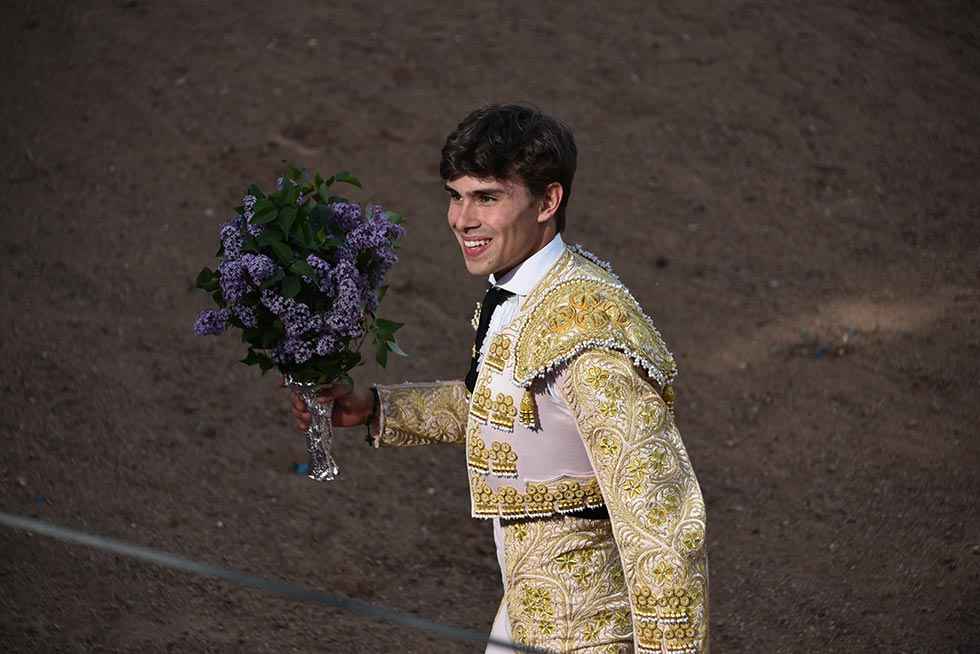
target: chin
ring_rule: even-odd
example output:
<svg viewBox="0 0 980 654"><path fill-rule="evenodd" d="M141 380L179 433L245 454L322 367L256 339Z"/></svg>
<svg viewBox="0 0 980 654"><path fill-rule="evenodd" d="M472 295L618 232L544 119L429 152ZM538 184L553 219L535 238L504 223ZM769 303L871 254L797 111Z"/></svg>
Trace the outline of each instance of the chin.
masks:
<svg viewBox="0 0 980 654"><path fill-rule="evenodd" d="M488 265L483 262L476 262L464 259L464 263L469 273L475 276L487 276L493 272Z"/></svg>

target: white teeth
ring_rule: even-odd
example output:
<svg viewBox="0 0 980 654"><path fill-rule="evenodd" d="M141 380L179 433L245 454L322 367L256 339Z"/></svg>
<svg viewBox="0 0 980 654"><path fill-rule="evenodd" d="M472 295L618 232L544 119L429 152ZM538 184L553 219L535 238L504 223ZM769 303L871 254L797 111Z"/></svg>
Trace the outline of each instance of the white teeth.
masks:
<svg viewBox="0 0 980 654"><path fill-rule="evenodd" d="M469 248L478 247L486 244L491 241L487 238L486 240L474 241L464 241L464 245Z"/></svg>

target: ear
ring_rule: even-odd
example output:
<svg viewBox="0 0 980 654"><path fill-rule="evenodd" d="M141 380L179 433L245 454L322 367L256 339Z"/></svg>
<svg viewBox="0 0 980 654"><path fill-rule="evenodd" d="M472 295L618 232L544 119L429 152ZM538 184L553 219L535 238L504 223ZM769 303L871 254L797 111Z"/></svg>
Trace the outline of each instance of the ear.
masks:
<svg viewBox="0 0 980 654"><path fill-rule="evenodd" d="M539 212L537 218L537 223L543 223L552 218L557 211L563 196L563 186L558 182L553 182L547 186L543 195L539 202Z"/></svg>

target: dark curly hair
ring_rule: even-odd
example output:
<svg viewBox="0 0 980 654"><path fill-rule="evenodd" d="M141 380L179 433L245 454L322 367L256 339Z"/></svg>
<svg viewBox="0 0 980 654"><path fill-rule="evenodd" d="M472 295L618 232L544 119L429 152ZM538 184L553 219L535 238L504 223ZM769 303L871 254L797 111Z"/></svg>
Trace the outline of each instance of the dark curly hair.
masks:
<svg viewBox="0 0 980 654"><path fill-rule="evenodd" d="M559 182L563 189L563 196L555 215L558 232L562 232L565 225L565 211L571 195L572 183L576 168L577 150L571 129L564 123L543 113L535 108L513 104L492 104L480 108L470 113L447 138L441 152L440 173L444 181L451 181L467 175L478 178L518 179L526 185L531 195L537 198L543 197L546 187L553 182Z"/></svg>

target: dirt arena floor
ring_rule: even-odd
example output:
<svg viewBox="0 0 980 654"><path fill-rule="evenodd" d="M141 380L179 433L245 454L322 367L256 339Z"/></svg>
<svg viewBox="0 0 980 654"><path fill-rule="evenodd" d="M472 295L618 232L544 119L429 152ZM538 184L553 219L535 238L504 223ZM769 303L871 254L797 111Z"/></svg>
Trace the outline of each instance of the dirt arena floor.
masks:
<svg viewBox="0 0 980 654"><path fill-rule="evenodd" d="M191 286L200 267L213 264L218 229L251 180L269 186L282 161L359 174L371 199L407 215L409 231L381 315L406 323L399 340L411 358L356 369L358 383L461 378L468 365L471 311L484 282L468 276L447 226L438 162L443 138L469 110L491 101L530 101L574 126L580 152L566 238L608 259L654 319L680 362L678 420L707 501L713 652L980 652L980 447L977 436L980 368L980 10L971 2L664 2L317 3L310 0L18 2L0 9L0 220L0 380L0 509L415 613L433 620L488 632L501 592L489 524L469 519L463 451L452 446L372 451L358 429L343 433L335 450L345 477L321 486L292 472L306 456L277 377L237 363L244 352L236 336L198 338L190 328L208 298ZM0 527L0 652L483 652L480 646L451 641Z"/></svg>

